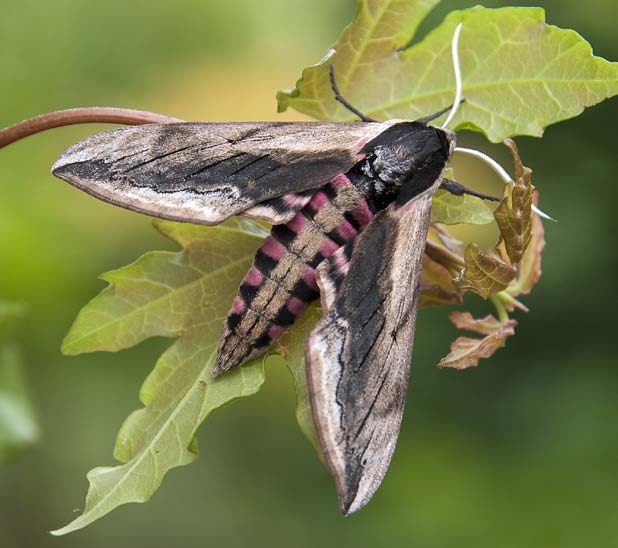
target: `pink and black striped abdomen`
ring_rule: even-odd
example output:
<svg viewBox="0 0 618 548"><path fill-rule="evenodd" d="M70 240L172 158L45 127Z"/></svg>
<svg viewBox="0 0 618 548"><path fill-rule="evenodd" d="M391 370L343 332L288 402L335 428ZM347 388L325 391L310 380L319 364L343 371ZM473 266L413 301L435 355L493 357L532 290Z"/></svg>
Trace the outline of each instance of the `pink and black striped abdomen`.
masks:
<svg viewBox="0 0 618 548"><path fill-rule="evenodd" d="M282 332L293 324L296 319L319 294L315 278L315 269L323 259L332 255L365 228L374 214L361 192L352 184L346 175L340 174L315 193L308 202L288 223L274 226L270 235L258 250L253 265L243 280L226 321L214 373L226 371L264 352ZM343 255L340 261L345 262Z"/></svg>

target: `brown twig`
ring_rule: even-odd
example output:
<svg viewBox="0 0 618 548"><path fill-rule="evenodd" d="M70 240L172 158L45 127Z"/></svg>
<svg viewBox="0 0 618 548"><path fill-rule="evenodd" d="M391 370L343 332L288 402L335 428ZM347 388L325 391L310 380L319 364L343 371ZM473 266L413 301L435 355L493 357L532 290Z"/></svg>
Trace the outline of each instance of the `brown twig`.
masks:
<svg viewBox="0 0 618 548"><path fill-rule="evenodd" d="M153 123L164 123L183 122L183 120L151 112L129 109L106 107L86 107L57 111L43 114L8 127L0 131L0 148L32 135L49 129L76 124L101 123L132 125L137 125Z"/></svg>

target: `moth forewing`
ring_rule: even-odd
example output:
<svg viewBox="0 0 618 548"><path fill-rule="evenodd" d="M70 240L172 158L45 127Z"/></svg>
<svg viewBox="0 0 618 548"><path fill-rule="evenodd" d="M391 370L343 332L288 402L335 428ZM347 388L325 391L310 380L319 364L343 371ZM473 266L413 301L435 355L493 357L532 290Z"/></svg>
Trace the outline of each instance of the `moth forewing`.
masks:
<svg viewBox="0 0 618 548"><path fill-rule="evenodd" d="M384 123L258 122L152 124L113 130L94 135L81 141L66 150L51 169L54 175L102 200L134 211L172 220L205 224L216 224L233 215L246 214L277 224L290 217L286 212L276 211L268 202L282 196L320 187L337 174L345 172L361 159L363 146L397 122L392 120Z"/></svg>
<svg viewBox="0 0 618 548"><path fill-rule="evenodd" d="M422 258L428 230L432 195L441 183L438 179L430 188L399 208L394 204L377 214L368 227L355 239L348 266L341 257L334 257L319 267L317 272L324 314L306 342L307 373L313 415L327 464L335 480L342 513L349 514L362 508L374 494L386 472L397 441L405 403L419 294L419 281L422 269Z"/></svg>

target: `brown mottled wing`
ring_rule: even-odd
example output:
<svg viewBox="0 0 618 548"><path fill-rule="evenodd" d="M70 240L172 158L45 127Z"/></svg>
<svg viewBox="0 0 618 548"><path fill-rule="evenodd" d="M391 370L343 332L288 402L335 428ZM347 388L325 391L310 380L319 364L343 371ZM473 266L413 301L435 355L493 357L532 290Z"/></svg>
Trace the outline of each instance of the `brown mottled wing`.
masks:
<svg viewBox="0 0 618 548"><path fill-rule="evenodd" d="M243 213L277 223L284 221L290 214L285 209L302 203L302 192L324 185L335 175L348 170L360 157L360 150L365 143L382 132L389 123L307 123L239 122L235 123L180 123L147 125L118 129L94 135L69 148L51 168L54 175L103 200L132 210L168 219L206 224L217 224L229 216Z"/></svg>
<svg viewBox="0 0 618 548"><path fill-rule="evenodd" d="M393 204L379 213L356 239L319 266L317 272L324 315L311 334L306 344L307 370L313 414L325 458L336 483L342 513L347 514L357 511L369 501L384 477L397 441L406 397L422 266L422 258L430 218L431 196L438 183L397 210Z"/></svg>

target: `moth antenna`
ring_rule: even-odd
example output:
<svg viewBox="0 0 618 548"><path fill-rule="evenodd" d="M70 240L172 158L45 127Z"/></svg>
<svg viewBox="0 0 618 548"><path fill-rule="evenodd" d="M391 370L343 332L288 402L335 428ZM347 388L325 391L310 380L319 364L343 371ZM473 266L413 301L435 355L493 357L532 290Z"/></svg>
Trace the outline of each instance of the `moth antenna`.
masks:
<svg viewBox="0 0 618 548"><path fill-rule="evenodd" d="M433 114L416 120L416 122L426 124L431 121L441 116L453 108L454 105L449 105L449 106ZM466 100L462 100L462 102L464 101Z"/></svg>
<svg viewBox="0 0 618 548"><path fill-rule="evenodd" d="M486 154L478 150L461 147L456 147L454 152L459 152L479 158L491 167L501 178L506 184L514 184L513 180L505 169L495 160ZM545 213L534 205L532 205L532 209L536 214L545 219L553 221L557 220Z"/></svg>
<svg viewBox="0 0 618 548"><path fill-rule="evenodd" d="M331 63L329 70L331 85L336 100L341 103L344 107L360 118L364 122L377 122L377 120L371 118L365 115L357 109L341 95L336 82L334 70L334 67Z"/></svg>
<svg viewBox="0 0 618 548"><path fill-rule="evenodd" d="M456 114L462 101L462 80L459 56L459 38L463 26L463 22L460 22L456 28L453 37L451 46L454 72L456 84L456 93L454 102L451 110L447 118L441 127L446 128Z"/></svg>

